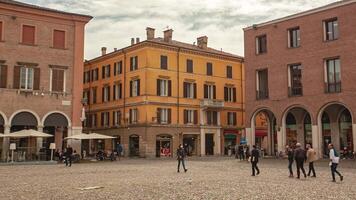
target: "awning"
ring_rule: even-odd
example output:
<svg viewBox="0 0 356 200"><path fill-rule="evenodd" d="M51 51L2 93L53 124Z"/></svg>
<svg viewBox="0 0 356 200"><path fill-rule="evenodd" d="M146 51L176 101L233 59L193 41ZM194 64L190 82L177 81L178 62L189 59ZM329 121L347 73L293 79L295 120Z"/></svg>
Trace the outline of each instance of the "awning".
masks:
<svg viewBox="0 0 356 200"><path fill-rule="evenodd" d="M64 139L71 139L82 140L99 139L114 139L115 137L104 135L96 133L92 133L88 134L84 133L80 133L82 134L79 134L67 137Z"/></svg>
<svg viewBox="0 0 356 200"><path fill-rule="evenodd" d="M19 138L34 137L42 138L49 137L53 137L53 135L48 134L31 129L27 130L23 130L7 134L4 134L3 137Z"/></svg>
<svg viewBox="0 0 356 200"><path fill-rule="evenodd" d="M236 139L236 134L225 134L224 137L226 139Z"/></svg>
<svg viewBox="0 0 356 200"><path fill-rule="evenodd" d="M267 136L267 130L255 130L255 136L258 137L263 137Z"/></svg>

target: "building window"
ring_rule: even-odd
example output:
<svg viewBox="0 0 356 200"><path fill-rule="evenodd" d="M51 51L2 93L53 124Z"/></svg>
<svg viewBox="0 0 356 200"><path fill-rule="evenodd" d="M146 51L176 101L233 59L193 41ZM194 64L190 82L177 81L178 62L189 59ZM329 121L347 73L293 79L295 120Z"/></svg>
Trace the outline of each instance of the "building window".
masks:
<svg viewBox="0 0 356 200"><path fill-rule="evenodd" d="M210 63L208 62L206 66L207 74L208 76L212 76L213 74L213 67L212 63Z"/></svg>
<svg viewBox="0 0 356 200"><path fill-rule="evenodd" d="M171 96L171 80L157 79L157 96Z"/></svg>
<svg viewBox="0 0 356 200"><path fill-rule="evenodd" d="M267 36L265 35L260 36L256 37L256 53L258 54L262 54L267 52Z"/></svg>
<svg viewBox="0 0 356 200"><path fill-rule="evenodd" d="M161 63L160 61L161 65L161 69L167 69L168 67L168 57L166 56L161 55L161 60L160 58Z"/></svg>
<svg viewBox="0 0 356 200"><path fill-rule="evenodd" d="M91 81L97 81L98 79L99 69L97 68L92 70L91 71Z"/></svg>
<svg viewBox="0 0 356 200"><path fill-rule="evenodd" d="M90 104L89 100L90 102L90 91L88 90L84 90L83 93L83 98L86 102L87 106L88 105Z"/></svg>
<svg viewBox="0 0 356 200"><path fill-rule="evenodd" d="M118 100L122 98L122 83L116 83L113 87L113 96L114 100Z"/></svg>
<svg viewBox="0 0 356 200"><path fill-rule="evenodd" d="M198 111L196 110L184 110L184 124L197 124L198 122Z"/></svg>
<svg viewBox="0 0 356 200"><path fill-rule="evenodd" d="M6 88L7 86L7 66L1 65L0 66L0 88Z"/></svg>
<svg viewBox="0 0 356 200"><path fill-rule="evenodd" d="M257 100L266 99L269 97L268 90L268 70L266 69L262 70L257 70L256 73L256 94Z"/></svg>
<svg viewBox="0 0 356 200"><path fill-rule="evenodd" d="M130 114L129 118L129 122L130 124L134 124L138 122L138 109L130 109L129 114Z"/></svg>
<svg viewBox="0 0 356 200"><path fill-rule="evenodd" d="M130 83L130 97L140 96L140 80L138 79L136 80L131 80Z"/></svg>
<svg viewBox="0 0 356 200"><path fill-rule="evenodd" d="M25 25L23 25L22 28L22 44L31 45L35 45L35 26Z"/></svg>
<svg viewBox="0 0 356 200"><path fill-rule="evenodd" d="M64 92L65 90L64 85L65 87L65 70L61 69L51 69L52 76L51 74L52 81L51 86L51 91L56 92Z"/></svg>
<svg viewBox="0 0 356 200"><path fill-rule="evenodd" d="M5 40L3 38L3 23L4 22L0 21L0 41L1 41Z"/></svg>
<svg viewBox="0 0 356 200"><path fill-rule="evenodd" d="M295 64L293 65L289 65L289 82L288 86L289 90L289 96L299 96L303 95L302 80L302 68L300 64Z"/></svg>
<svg viewBox="0 0 356 200"><path fill-rule="evenodd" d="M207 124L210 125L218 125L217 118L217 111L206 111L207 120Z"/></svg>
<svg viewBox="0 0 356 200"><path fill-rule="evenodd" d="M89 83L90 81L90 71L85 71L84 74L83 83Z"/></svg>
<svg viewBox="0 0 356 200"><path fill-rule="evenodd" d="M207 99L216 99L216 87L217 86L213 85L204 84L204 98Z"/></svg>
<svg viewBox="0 0 356 200"><path fill-rule="evenodd" d="M232 66L227 66L226 69L226 77L231 79L232 77Z"/></svg>
<svg viewBox="0 0 356 200"><path fill-rule="evenodd" d="M113 126L117 126L121 125L121 111L114 111L113 114Z"/></svg>
<svg viewBox="0 0 356 200"><path fill-rule="evenodd" d="M102 79L104 79L110 77L110 64L108 65L102 66Z"/></svg>
<svg viewBox="0 0 356 200"><path fill-rule="evenodd" d="M234 87L224 87L224 100L227 102L236 102L236 88Z"/></svg>
<svg viewBox="0 0 356 200"><path fill-rule="evenodd" d="M293 48L299 47L300 45L300 29L298 26L297 28L293 28L288 30L288 47Z"/></svg>
<svg viewBox="0 0 356 200"><path fill-rule="evenodd" d="M130 57L130 71L133 71L138 69L138 57L136 56L132 57Z"/></svg>
<svg viewBox="0 0 356 200"><path fill-rule="evenodd" d="M324 39L327 41L335 40L338 39L339 35L338 21L337 18L333 18L335 19L332 19L324 21Z"/></svg>
<svg viewBox="0 0 356 200"><path fill-rule="evenodd" d="M187 59L186 66L187 64L186 68L187 66L187 72L189 73L193 73L193 60Z"/></svg>
<svg viewBox="0 0 356 200"><path fill-rule="evenodd" d="M97 114L91 114L90 116L89 114L90 126L91 127L97 127Z"/></svg>
<svg viewBox="0 0 356 200"><path fill-rule="evenodd" d="M65 31L58 30L54 30L53 33L53 48L64 49L65 49Z"/></svg>
<svg viewBox="0 0 356 200"><path fill-rule="evenodd" d="M34 70L33 68L21 67L20 74L20 89L28 90L32 90L33 89L34 79Z"/></svg>
<svg viewBox="0 0 356 200"><path fill-rule="evenodd" d="M110 86L104 86L102 89L102 102L109 102L110 100Z"/></svg>
<svg viewBox="0 0 356 200"><path fill-rule="evenodd" d="M195 98L193 99L197 98L197 90L196 83L184 82L183 84L183 88L184 98Z"/></svg>
<svg viewBox="0 0 356 200"><path fill-rule="evenodd" d="M327 93L336 93L341 92L341 76L340 71L341 73L340 66L340 59L338 58L334 58L336 59L329 59L325 61L326 69L326 88L325 88Z"/></svg>
<svg viewBox="0 0 356 200"><path fill-rule="evenodd" d="M122 61L118 61L120 62L115 62L114 65L114 76L121 74L122 74Z"/></svg>
<svg viewBox="0 0 356 200"><path fill-rule="evenodd" d="M101 113L101 126L104 127L109 127L109 123L110 119L109 119L110 117L109 112L105 112Z"/></svg>
<svg viewBox="0 0 356 200"><path fill-rule="evenodd" d="M92 102L91 100L92 104L96 104L97 100L97 88L95 87L91 89L91 95L92 93L91 97L92 95Z"/></svg>
<svg viewBox="0 0 356 200"><path fill-rule="evenodd" d="M171 122L171 109L162 108L158 108L157 111L157 123L162 124L170 124Z"/></svg>
<svg viewBox="0 0 356 200"><path fill-rule="evenodd" d="M236 126L237 122L237 113L235 112L227 112L227 124L230 126Z"/></svg>

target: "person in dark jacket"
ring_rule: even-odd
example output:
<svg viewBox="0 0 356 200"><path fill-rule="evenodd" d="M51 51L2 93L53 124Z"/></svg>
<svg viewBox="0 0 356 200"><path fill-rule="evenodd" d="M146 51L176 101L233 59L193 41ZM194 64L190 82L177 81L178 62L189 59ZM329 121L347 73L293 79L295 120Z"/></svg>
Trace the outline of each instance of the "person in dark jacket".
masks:
<svg viewBox="0 0 356 200"><path fill-rule="evenodd" d="M255 176L255 171L257 171L257 175L256 173L257 176L260 172L260 171L257 165L257 164L259 160L259 152L256 147L257 146L253 145L253 150L251 152L251 156L252 172L252 176Z"/></svg>
<svg viewBox="0 0 356 200"><path fill-rule="evenodd" d="M294 161L294 152L293 148L288 145L286 147L286 154L288 155L288 159L289 163L288 166L289 172L289 176L290 178L294 177L293 172L292 166Z"/></svg>
<svg viewBox="0 0 356 200"><path fill-rule="evenodd" d="M300 169L303 173L305 178L307 177L306 173L304 169L304 163L306 159L306 154L305 150L301 148L301 144L297 142L296 147L294 154L294 157L296 162L297 168L297 178L300 179Z"/></svg>
<svg viewBox="0 0 356 200"><path fill-rule="evenodd" d="M177 148L177 153L178 167L177 171L179 174L180 170L180 166L181 162L184 170L184 172L187 172L187 169L186 169L184 160L186 156L186 153L184 148L183 145L180 144L178 150Z"/></svg>
<svg viewBox="0 0 356 200"><path fill-rule="evenodd" d="M65 161L67 167L69 165L70 168L72 164L72 158L73 150L71 146L69 144L68 147L66 149L66 153L65 155L66 159Z"/></svg>

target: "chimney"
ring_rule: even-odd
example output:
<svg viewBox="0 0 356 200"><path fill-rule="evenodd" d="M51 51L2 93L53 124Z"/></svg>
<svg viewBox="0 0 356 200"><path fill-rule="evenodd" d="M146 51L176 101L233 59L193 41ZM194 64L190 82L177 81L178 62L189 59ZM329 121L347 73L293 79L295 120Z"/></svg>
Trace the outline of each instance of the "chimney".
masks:
<svg viewBox="0 0 356 200"><path fill-rule="evenodd" d="M102 47L101 50L102 56L107 54L106 53L107 48L106 47Z"/></svg>
<svg viewBox="0 0 356 200"><path fill-rule="evenodd" d="M151 40L154 39L155 29L153 28L147 27L146 30L147 40Z"/></svg>
<svg viewBox="0 0 356 200"><path fill-rule="evenodd" d="M131 45L134 45L135 43L135 38L131 38Z"/></svg>
<svg viewBox="0 0 356 200"><path fill-rule="evenodd" d="M136 39L136 44L140 42L140 38L138 36Z"/></svg>
<svg viewBox="0 0 356 200"><path fill-rule="evenodd" d="M208 37L206 36L200 36L202 37L198 37L197 40L197 44L199 48L206 49L207 47Z"/></svg>
<svg viewBox="0 0 356 200"><path fill-rule="evenodd" d="M167 42L171 42L172 40L172 36L173 30L171 29L167 29L169 30L165 30L164 33L164 41Z"/></svg>

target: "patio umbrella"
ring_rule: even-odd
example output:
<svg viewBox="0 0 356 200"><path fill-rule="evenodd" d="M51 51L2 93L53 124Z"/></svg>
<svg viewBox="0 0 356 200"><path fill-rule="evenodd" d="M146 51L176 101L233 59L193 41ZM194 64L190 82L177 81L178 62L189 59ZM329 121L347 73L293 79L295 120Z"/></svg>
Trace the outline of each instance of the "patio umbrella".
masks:
<svg viewBox="0 0 356 200"><path fill-rule="evenodd" d="M31 129L27 130L23 130L7 134L4 134L3 137L20 138L35 137L40 138L53 137L53 135L48 134L38 131Z"/></svg>
<svg viewBox="0 0 356 200"><path fill-rule="evenodd" d="M4 134L0 134L0 138L6 137L4 135Z"/></svg>
<svg viewBox="0 0 356 200"><path fill-rule="evenodd" d="M84 140L89 139L87 140L94 139L112 139L116 137L113 137L109 136L96 133L84 134L86 133L82 133L80 134L79 134L67 137L64 139L71 139Z"/></svg>

